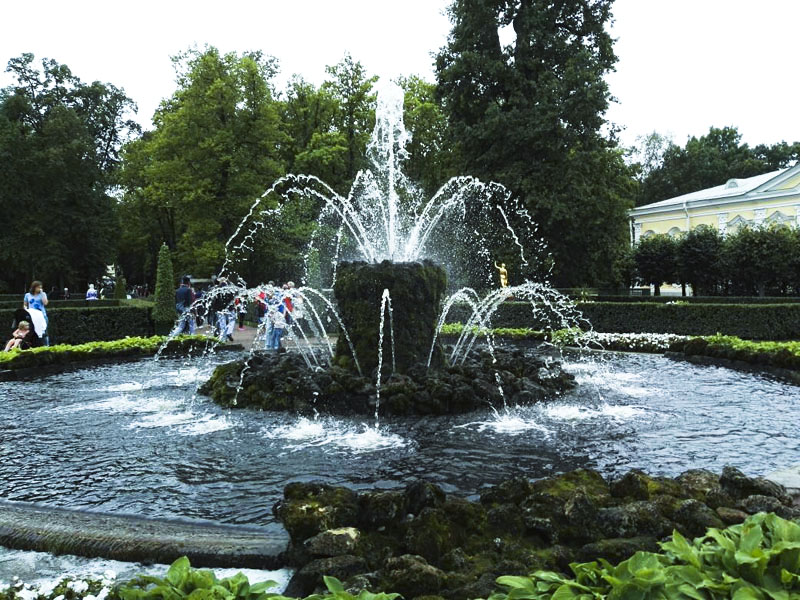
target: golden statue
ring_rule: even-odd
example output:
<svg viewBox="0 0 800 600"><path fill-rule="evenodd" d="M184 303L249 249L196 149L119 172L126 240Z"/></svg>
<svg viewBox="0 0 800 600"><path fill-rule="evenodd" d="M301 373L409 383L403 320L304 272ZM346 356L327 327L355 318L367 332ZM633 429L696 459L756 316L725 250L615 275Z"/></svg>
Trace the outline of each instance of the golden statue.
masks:
<svg viewBox="0 0 800 600"><path fill-rule="evenodd" d="M498 269L499 273L501 287L504 288L508 287L508 272L505 263L498 265L495 260L494 266Z"/></svg>

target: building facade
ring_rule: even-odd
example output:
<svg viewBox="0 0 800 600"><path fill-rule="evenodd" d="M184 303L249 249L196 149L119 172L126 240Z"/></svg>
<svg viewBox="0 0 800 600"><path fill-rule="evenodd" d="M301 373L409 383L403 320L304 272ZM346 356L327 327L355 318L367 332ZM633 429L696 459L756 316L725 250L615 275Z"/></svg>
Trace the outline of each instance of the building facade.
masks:
<svg viewBox="0 0 800 600"><path fill-rule="evenodd" d="M800 227L800 162L792 167L744 179L732 179L722 185L635 208L630 211L632 240L634 244L644 237L656 234L680 235L700 225L710 225L725 235L745 226L768 226L774 224L779 226Z"/></svg>

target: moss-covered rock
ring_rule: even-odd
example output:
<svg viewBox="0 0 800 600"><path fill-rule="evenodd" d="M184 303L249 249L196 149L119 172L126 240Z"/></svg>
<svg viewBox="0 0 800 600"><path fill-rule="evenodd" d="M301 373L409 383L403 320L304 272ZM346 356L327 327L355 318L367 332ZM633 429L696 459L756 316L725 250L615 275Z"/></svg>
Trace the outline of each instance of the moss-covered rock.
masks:
<svg viewBox="0 0 800 600"><path fill-rule="evenodd" d="M390 295L392 309L391 320L388 310L384 317L383 356L387 374L391 372L392 360L392 330L394 341L395 371L404 374L411 365L427 360L437 327L442 303L447 285L447 276L443 268L427 260L422 262L404 263L383 262L376 264L361 262L345 262L338 265L334 292L340 316L347 330L363 374L370 374L377 368L380 331L382 297L385 289ZM340 335L337 342L336 355L337 364L350 368L354 367L353 354L345 335ZM434 349L432 364L438 366L443 364L443 355L440 346Z"/></svg>
<svg viewBox="0 0 800 600"><path fill-rule="evenodd" d="M438 415L463 413L486 407L487 403L501 408L505 401L498 388L496 377L500 377L508 395L513 403L533 403L551 398L574 386L574 377L561 370L560 365L520 350L497 349L493 356L485 351L475 351L460 365L428 369L424 363L417 363L404 374L395 373L380 385L380 413L388 415ZM334 365L325 369L309 367L300 353L256 353L244 360L219 366L199 390L226 407L249 407L309 415L319 412L341 415L374 414L378 399L375 380Z"/></svg>

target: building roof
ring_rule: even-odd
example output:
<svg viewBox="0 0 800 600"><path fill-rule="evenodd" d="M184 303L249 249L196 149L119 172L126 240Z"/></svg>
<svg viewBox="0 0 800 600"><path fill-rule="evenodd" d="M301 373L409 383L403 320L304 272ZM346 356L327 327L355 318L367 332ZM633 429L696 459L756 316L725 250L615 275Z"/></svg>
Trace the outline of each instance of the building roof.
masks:
<svg viewBox="0 0 800 600"><path fill-rule="evenodd" d="M718 201L729 201L744 200L758 192L769 190L794 173L800 171L800 164L794 166L747 178L731 179L724 184L675 197L646 205L637 207L630 211L631 216L655 212L663 212L677 209L685 206L714 204Z"/></svg>

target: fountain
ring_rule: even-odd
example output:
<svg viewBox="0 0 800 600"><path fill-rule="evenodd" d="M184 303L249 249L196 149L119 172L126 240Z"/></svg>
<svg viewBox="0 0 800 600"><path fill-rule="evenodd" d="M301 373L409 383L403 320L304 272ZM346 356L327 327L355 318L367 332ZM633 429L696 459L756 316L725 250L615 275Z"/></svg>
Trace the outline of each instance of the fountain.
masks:
<svg viewBox="0 0 800 600"><path fill-rule="evenodd" d="M503 186L469 177L454 177L429 199L402 173L409 136L403 125L403 90L390 82L379 90L375 126L367 151L369 167L358 174L346 198L315 177L293 174L280 179L257 200L226 246L226 259L221 272L235 294L253 299L259 289L248 287L243 275L256 276L260 243L273 240L299 209L318 215L305 255L304 285L294 295L305 303L309 318L291 323L291 345L297 352L287 356L259 351L266 328L262 327L247 359L219 367L201 390L226 406L247 406L312 414L318 411L336 414L440 414L471 411L487 404L502 409L507 403L528 404L556 395L573 386L573 378L549 357L523 358L519 350L510 352L496 348L489 331L494 313L506 300L515 299L530 304L530 323L545 329L578 327L582 317L569 300L545 284L529 282L492 291L496 255L512 256L518 268L530 274L542 271L544 247L526 210ZM468 308L463 333L447 354L437 333L455 305ZM338 324L335 348L330 335ZM475 287L491 290L482 298ZM446 297L448 282L455 291ZM480 336L486 346L476 344Z"/></svg>

